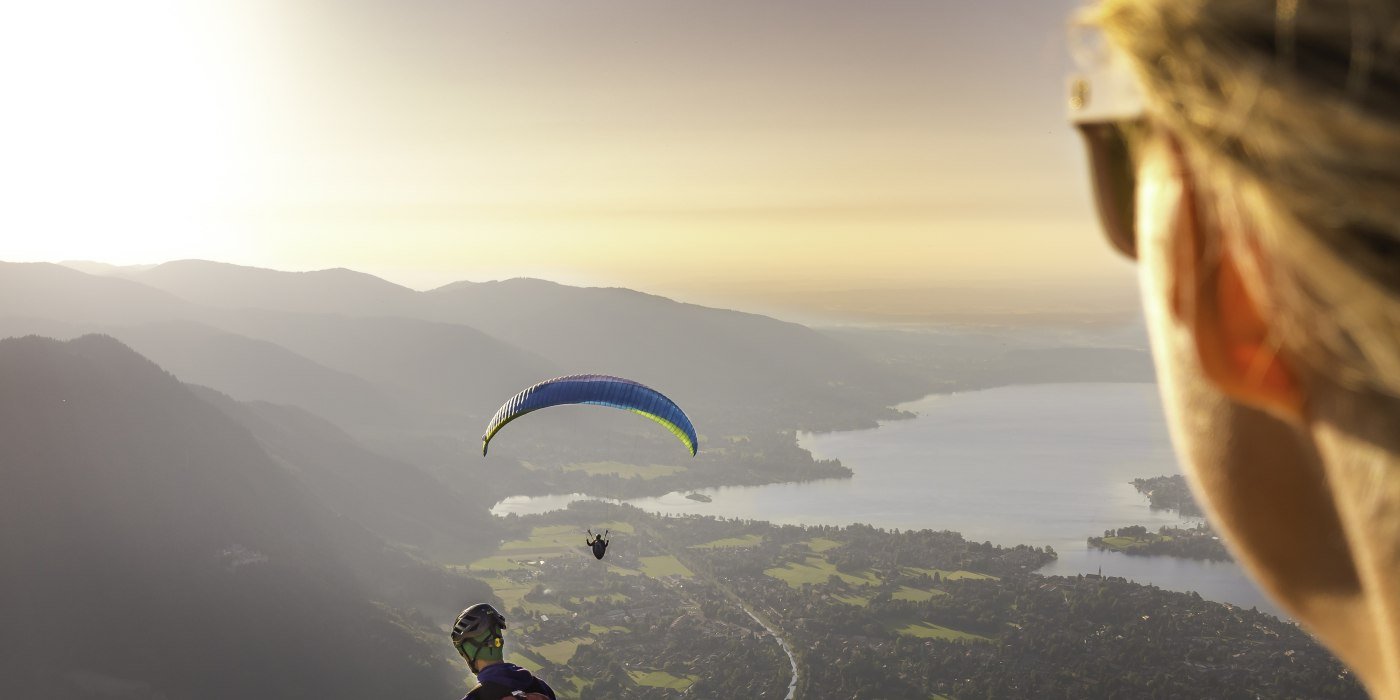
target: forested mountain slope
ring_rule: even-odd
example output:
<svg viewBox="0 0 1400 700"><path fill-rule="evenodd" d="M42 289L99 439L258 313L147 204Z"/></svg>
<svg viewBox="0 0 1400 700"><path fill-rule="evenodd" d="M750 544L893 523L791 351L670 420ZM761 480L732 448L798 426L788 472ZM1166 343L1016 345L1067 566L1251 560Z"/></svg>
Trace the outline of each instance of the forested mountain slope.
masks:
<svg viewBox="0 0 1400 700"><path fill-rule="evenodd" d="M0 636L0 696L22 698L446 697L451 694L455 674L437 649L392 609L378 603L347 562L383 547L364 531L320 505L288 471L274 462L247 430L158 367L109 337L87 336L66 343L34 337L0 340L0 590L6 613Z"/></svg>

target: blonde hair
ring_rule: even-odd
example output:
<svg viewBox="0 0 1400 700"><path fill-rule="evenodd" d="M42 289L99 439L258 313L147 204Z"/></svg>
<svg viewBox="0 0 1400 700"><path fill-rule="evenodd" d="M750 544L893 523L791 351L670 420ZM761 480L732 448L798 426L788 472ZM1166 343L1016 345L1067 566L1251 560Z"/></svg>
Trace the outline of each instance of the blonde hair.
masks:
<svg viewBox="0 0 1400 700"><path fill-rule="evenodd" d="M1219 244L1256 248L1265 264L1249 271L1251 292L1278 322L1281 348L1339 385L1393 399L1400 397L1400 4L1392 0L1104 0L1085 16L1127 60L1142 82L1152 116L1180 140L1202 196L1233 238Z"/></svg>

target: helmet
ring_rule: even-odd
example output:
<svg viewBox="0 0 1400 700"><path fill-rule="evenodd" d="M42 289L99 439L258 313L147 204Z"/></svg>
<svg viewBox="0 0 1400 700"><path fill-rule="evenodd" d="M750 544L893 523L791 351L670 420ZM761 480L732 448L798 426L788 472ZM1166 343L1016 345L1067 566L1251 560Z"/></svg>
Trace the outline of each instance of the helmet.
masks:
<svg viewBox="0 0 1400 700"><path fill-rule="evenodd" d="M479 657L499 658L503 642L501 631L507 627L504 616L489 604L481 603L469 607L460 613L454 624L451 635L454 646L468 663L473 663Z"/></svg>

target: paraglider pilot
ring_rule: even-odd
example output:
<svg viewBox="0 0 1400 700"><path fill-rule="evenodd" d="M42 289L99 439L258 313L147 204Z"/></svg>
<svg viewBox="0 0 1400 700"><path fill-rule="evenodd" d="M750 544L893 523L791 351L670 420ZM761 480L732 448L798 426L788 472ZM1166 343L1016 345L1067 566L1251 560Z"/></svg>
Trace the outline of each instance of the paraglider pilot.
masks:
<svg viewBox="0 0 1400 700"><path fill-rule="evenodd" d="M585 544L591 548L595 558L600 560L604 557L609 541L606 537L611 531L607 530L601 535L593 535L591 528L587 530L589 536Z"/></svg>
<svg viewBox="0 0 1400 700"><path fill-rule="evenodd" d="M490 605L482 603L468 607L457 618L451 633L453 645L468 663L479 683L462 700L499 700L503 698L525 698L529 700L555 700L555 694L548 684L517 665L503 661L503 631L506 627L505 617Z"/></svg>

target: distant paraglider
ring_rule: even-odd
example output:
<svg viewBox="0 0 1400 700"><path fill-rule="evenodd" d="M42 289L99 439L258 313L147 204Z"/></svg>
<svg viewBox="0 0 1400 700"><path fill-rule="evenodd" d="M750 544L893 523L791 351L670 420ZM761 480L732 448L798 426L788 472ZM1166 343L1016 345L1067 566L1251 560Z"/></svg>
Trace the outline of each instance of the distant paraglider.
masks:
<svg viewBox="0 0 1400 700"><path fill-rule="evenodd" d="M602 535L595 535L589 528L588 533L589 537L586 541L586 546L590 547L596 559L600 560L606 555L606 550L611 541L607 537L611 530L606 530Z"/></svg>
<svg viewBox="0 0 1400 700"><path fill-rule="evenodd" d="M689 417L671 400L659 392L635 381L608 375L591 374L565 376L538 383L520 392L502 405L487 426L483 435L482 454L486 455L490 441L507 423L528 413L547 407L569 404L587 404L607 406L637 413L659 423L677 437L695 457L698 450L698 438Z"/></svg>

